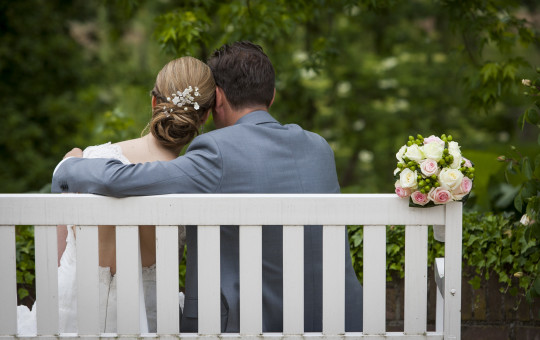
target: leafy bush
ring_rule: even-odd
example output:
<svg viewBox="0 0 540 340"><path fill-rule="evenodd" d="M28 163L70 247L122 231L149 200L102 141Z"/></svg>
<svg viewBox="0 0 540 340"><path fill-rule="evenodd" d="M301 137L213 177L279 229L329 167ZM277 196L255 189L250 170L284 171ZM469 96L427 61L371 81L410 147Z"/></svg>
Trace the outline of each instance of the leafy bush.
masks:
<svg viewBox="0 0 540 340"><path fill-rule="evenodd" d="M511 213L492 213L466 212L463 216L463 263L475 268L476 274L469 282L474 288L479 288L482 276L487 279L492 275L497 275L499 282L506 284L504 291L508 290L510 294L525 296L529 302L540 293L540 280L534 280L539 276L540 266L540 248L538 244L538 240L529 234L527 226L520 223L515 215ZM388 226L387 231L387 246L386 250L387 280L390 281L394 275L404 277L404 249L405 239L404 226ZM363 277L363 228L359 226L351 226L349 230L350 246L354 268L361 282ZM429 228L428 243L428 265L433 264L435 257L444 257L444 244L434 240L432 236L432 228Z"/></svg>
<svg viewBox="0 0 540 340"><path fill-rule="evenodd" d="M507 213L496 214L488 213L484 214L475 212L464 215L463 252L464 261L475 268L477 274L470 282L475 289L479 288L482 275L487 279L492 275L497 275L499 282L504 283L511 295L525 295L529 302L535 296L540 295L540 284L533 282L540 282L537 278L540 270L540 248L537 238L527 236L529 228L516 220L515 214ZM518 279L516 287L514 278Z"/></svg>
<svg viewBox="0 0 540 340"><path fill-rule="evenodd" d="M21 300L29 296L35 299L35 264L34 260L35 256L34 239L34 235L33 226L20 226L16 228L16 271L18 291L18 298Z"/></svg>
<svg viewBox="0 0 540 340"><path fill-rule="evenodd" d="M386 236L386 273L387 281L391 281L394 276L404 277L405 253L405 226L388 226ZM351 226L348 228L350 249L354 269L360 281L363 282L363 230L362 226ZM428 265L432 265L436 257L444 257L444 244L440 242L434 241L432 227L428 228Z"/></svg>

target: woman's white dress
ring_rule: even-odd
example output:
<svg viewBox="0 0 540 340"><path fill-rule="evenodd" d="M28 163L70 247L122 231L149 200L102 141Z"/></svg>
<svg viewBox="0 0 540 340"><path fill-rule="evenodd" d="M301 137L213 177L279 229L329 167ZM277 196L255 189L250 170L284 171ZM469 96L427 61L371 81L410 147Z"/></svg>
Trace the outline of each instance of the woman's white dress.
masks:
<svg viewBox="0 0 540 340"><path fill-rule="evenodd" d="M58 270L59 333L77 333L77 296L76 273L76 250L73 226L68 226L68 232L66 248L62 256ZM117 316L116 309L116 276L112 275L109 267L99 267L100 329L102 333L116 333ZM156 332L156 287L155 264L150 267L142 268L142 290L145 294L140 296L141 308L141 332ZM123 155L120 147L110 143L85 148L83 158L115 158L127 165L131 162ZM26 306L18 306L17 310L18 320L18 333L26 335L36 334L36 302L30 311ZM180 293L180 302L183 307L183 294Z"/></svg>

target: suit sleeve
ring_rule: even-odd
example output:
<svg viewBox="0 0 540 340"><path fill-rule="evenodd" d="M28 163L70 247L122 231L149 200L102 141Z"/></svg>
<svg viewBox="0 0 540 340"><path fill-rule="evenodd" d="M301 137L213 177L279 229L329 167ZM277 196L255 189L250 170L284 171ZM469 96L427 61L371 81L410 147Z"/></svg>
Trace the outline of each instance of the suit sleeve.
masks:
<svg viewBox="0 0 540 340"><path fill-rule="evenodd" d="M215 191L220 182L222 174L222 161L218 145L209 133L196 138L189 147L185 155L171 161L163 161L124 165L119 160L109 159L70 158L61 164L53 175L51 192L70 192L89 193L117 197L179 193L211 193Z"/></svg>

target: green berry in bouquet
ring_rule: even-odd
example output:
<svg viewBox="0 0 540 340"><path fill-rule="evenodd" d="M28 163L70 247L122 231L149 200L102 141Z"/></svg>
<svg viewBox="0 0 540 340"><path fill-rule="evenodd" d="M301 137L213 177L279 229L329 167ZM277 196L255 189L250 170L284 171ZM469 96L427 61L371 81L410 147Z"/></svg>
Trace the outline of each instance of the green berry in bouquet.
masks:
<svg viewBox="0 0 540 340"><path fill-rule="evenodd" d="M472 188L474 176L474 168L472 163L462 155L459 144L453 140L452 135L438 137L433 135L424 139L419 133L416 138L409 136L408 142L402 146L396 155L398 162L394 174L396 179L395 186L395 192L400 197L410 199L410 206L424 207L443 204L453 201L465 201Z"/></svg>

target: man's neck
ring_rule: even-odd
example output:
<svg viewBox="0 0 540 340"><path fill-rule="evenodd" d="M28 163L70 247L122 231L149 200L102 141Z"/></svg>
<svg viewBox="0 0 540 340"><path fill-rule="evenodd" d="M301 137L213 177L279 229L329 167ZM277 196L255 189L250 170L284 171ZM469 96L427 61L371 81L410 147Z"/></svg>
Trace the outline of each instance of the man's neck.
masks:
<svg viewBox="0 0 540 340"><path fill-rule="evenodd" d="M248 107L233 111L229 118L231 118L227 125L227 126L231 126L235 124L239 119L252 112L257 111L264 111L268 112L268 108L265 106L255 106L251 107Z"/></svg>

